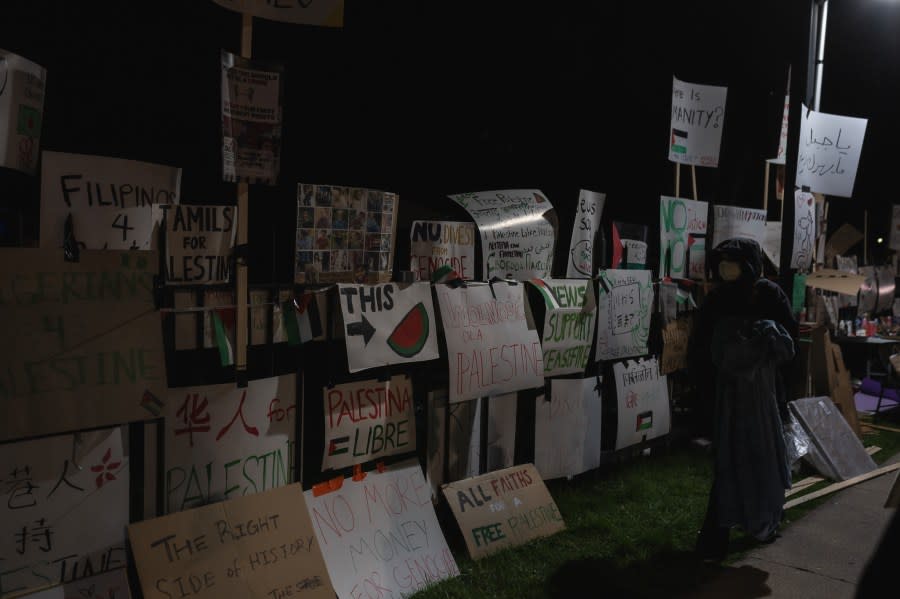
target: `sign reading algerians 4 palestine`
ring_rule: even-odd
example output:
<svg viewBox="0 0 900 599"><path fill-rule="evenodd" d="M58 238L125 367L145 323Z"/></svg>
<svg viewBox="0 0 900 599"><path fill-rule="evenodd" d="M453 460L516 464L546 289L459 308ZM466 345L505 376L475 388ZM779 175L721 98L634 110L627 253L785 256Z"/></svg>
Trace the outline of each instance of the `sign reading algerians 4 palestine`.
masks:
<svg viewBox="0 0 900 599"><path fill-rule="evenodd" d="M35 172L38 160L46 75L46 70L41 66L13 53L0 49L0 166L15 169L31 175Z"/></svg>
<svg viewBox="0 0 900 599"><path fill-rule="evenodd" d="M403 286L396 283L387 283L379 285L338 285L339 298L345 331L349 371L354 372L388 365L432 360L439 357L435 320L430 284L424 281Z"/></svg>

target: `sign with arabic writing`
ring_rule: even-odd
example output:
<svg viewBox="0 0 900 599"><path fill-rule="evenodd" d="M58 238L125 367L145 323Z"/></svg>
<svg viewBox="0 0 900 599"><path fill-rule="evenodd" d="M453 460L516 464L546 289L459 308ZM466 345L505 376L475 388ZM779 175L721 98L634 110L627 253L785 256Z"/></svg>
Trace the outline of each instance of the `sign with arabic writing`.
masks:
<svg viewBox="0 0 900 599"><path fill-rule="evenodd" d="M843 197L851 197L868 119L822 113L809 109L803 104L798 155L796 183L798 187L808 187L810 191Z"/></svg>

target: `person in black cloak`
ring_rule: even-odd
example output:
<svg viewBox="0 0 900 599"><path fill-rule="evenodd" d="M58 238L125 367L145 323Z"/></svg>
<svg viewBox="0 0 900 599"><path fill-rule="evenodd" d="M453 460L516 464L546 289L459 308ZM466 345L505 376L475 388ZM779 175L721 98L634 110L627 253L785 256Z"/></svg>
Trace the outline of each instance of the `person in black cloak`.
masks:
<svg viewBox="0 0 900 599"><path fill-rule="evenodd" d="M688 370L701 396L701 405L712 406L705 416L709 420L714 460L713 478L705 518L697 539L696 551L704 558L723 559L727 553L730 529L738 525L747 534L763 542L774 541L783 513L784 493L791 485L790 463L787 457L782 423L788 423L788 369L794 356L799 327L786 294L778 285L763 277L762 253L758 242L747 238L732 238L720 243L710 253L709 264L717 284L709 293L696 313L688 350Z"/></svg>

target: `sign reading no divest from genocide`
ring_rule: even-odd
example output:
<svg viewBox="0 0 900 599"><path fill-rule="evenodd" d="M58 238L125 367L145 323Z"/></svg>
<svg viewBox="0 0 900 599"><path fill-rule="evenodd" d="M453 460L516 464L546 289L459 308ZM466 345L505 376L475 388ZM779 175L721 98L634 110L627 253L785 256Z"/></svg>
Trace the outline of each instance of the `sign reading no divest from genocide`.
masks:
<svg viewBox="0 0 900 599"><path fill-rule="evenodd" d="M411 232L410 269L419 281L430 281L434 272L444 266L450 266L464 280L472 280L474 276L475 226L471 223L440 221L413 221Z"/></svg>
<svg viewBox="0 0 900 599"><path fill-rule="evenodd" d="M439 357L435 318L430 284L425 281L404 286L396 283L369 285L338 284L339 299L345 332L349 371L353 372L390 365L431 360Z"/></svg>
<svg viewBox="0 0 900 599"><path fill-rule="evenodd" d="M650 270L628 270L608 269L600 272L598 293L596 361L611 360L647 354L651 312L654 295Z"/></svg>
<svg viewBox="0 0 900 599"><path fill-rule="evenodd" d="M322 470L337 469L392 455L416 451L416 433L411 380L406 376L395 376L387 381L370 380L340 384L324 389L324 417L325 443Z"/></svg>
<svg viewBox="0 0 900 599"><path fill-rule="evenodd" d="M231 276L230 250L233 246L236 232L237 210L235 206L166 205L153 208L163 213L162 221L165 225L166 253L166 284L206 284L227 283Z"/></svg>
<svg viewBox="0 0 900 599"><path fill-rule="evenodd" d="M724 120L727 88L723 87L683 82L673 76L672 107L669 154L669 161L700 166L717 167Z"/></svg>
<svg viewBox="0 0 900 599"><path fill-rule="evenodd" d="M615 378L617 401L617 421L616 450L664 435L669 433L671 420L666 376L660 376L656 358L635 361L617 362L613 364L613 374Z"/></svg>
<svg viewBox="0 0 900 599"><path fill-rule="evenodd" d="M536 279L531 282L543 297L546 310L544 320L542 342L544 377L584 372L589 359L595 326L596 310L592 282L588 280L574 279L570 280Z"/></svg>
<svg viewBox="0 0 900 599"><path fill-rule="evenodd" d="M500 549L520 545L537 538L549 536L565 529L564 520L534 465L526 463L444 485L442 490L464 537L467 548L472 559L480 559Z"/></svg>

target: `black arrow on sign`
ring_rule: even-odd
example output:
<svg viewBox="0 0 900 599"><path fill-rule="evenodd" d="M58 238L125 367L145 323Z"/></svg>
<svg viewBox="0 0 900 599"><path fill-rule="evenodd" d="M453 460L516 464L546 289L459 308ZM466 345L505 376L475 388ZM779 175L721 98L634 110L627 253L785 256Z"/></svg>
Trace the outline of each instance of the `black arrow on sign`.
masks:
<svg viewBox="0 0 900 599"><path fill-rule="evenodd" d="M351 323L347 325L347 336L355 336L362 335L364 338L364 345L367 345L374 333L375 329L366 318L364 315L361 315L362 321L358 323Z"/></svg>

